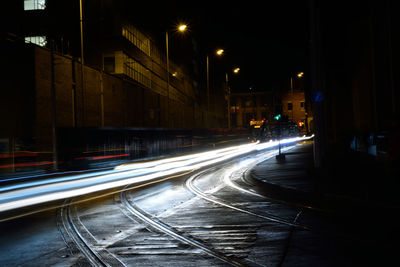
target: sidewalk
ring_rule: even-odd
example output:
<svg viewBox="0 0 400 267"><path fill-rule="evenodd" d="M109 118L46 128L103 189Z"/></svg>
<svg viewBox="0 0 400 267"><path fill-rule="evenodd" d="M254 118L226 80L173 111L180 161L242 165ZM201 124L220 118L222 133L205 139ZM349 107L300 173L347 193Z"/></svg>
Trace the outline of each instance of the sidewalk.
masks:
<svg viewBox="0 0 400 267"><path fill-rule="evenodd" d="M357 162L352 161L353 155L346 157L333 157L325 169L317 171L313 165L313 142L303 142L287 153L285 160L279 161L274 157L258 164L245 174L245 179L253 184L255 189L272 200L290 206L297 210L303 211L300 221L305 218L305 222L311 222L310 218L321 218L321 222L315 219L316 223L311 225L311 229L327 229L321 237L320 250L319 245L310 250L307 245L314 244L313 237L322 233L312 231L301 234L299 230L295 232L289 246L289 261L296 262L303 257L307 258L308 253L312 255L322 255L326 246L328 251L344 251L346 266L387 266L395 258L397 262L396 249L400 236L397 217L400 210L397 198L399 188L395 182L389 183L390 179L383 177L381 167L370 161L366 161L362 158ZM344 266L333 264L328 266ZM347 169L352 165L353 169Z"/></svg>
<svg viewBox="0 0 400 267"><path fill-rule="evenodd" d="M302 206L317 210L332 210L331 206L326 200L324 196L324 192L320 190L320 183L316 179L313 166L313 145L312 141L299 143L295 148L285 153L285 160L279 160L274 157L260 163L251 169L246 175L246 179L256 186L259 191L273 199L281 201L293 206Z"/></svg>
<svg viewBox="0 0 400 267"><path fill-rule="evenodd" d="M313 165L312 142L307 142L300 144L293 149L286 153L286 160L281 161L274 158L260 163L256 167L251 170L251 176L263 182L294 190L305 192L312 192L314 189L314 185L309 172Z"/></svg>
<svg viewBox="0 0 400 267"><path fill-rule="evenodd" d="M380 165L371 161L371 159L341 155L336 155L331 158L328 166L321 170L315 169L313 165L313 145L312 141L307 141L299 144L293 149L286 153L286 158L282 161L272 158L258 164L247 174L247 179L249 179L268 195L274 198L280 199L284 201L297 203L301 205L313 206L318 209L327 209L329 210L346 209L361 208L370 208L399 207L399 201L396 196L398 191L396 184L393 177L388 176Z"/></svg>

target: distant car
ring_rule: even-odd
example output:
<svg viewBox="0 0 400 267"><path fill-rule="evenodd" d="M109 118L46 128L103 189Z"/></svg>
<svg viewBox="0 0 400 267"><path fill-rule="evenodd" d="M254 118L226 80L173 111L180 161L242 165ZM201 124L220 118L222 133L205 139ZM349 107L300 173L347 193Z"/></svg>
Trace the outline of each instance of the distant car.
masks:
<svg viewBox="0 0 400 267"><path fill-rule="evenodd" d="M281 137L291 137L299 135L299 129L296 123L288 122L275 122L262 121L262 123L258 122L254 123L251 123L250 128L250 140L254 139L261 141L267 141L277 139Z"/></svg>

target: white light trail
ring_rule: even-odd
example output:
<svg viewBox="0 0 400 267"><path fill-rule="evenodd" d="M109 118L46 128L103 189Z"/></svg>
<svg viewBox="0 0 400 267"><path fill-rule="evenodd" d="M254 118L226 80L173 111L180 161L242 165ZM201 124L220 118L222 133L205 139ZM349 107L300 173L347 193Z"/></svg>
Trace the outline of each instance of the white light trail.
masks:
<svg viewBox="0 0 400 267"><path fill-rule="evenodd" d="M15 187L10 186L0 189L0 212L43 203L58 200L74 197L118 187L150 181L164 177L197 169L214 164L251 152L277 146L279 142L271 142L267 143L253 143L188 155L138 163L125 164L117 167L112 171L75 175L59 178L49 179L45 181L36 182L29 182L26 187L19 186ZM304 137L281 140L281 144L310 139L311 137Z"/></svg>

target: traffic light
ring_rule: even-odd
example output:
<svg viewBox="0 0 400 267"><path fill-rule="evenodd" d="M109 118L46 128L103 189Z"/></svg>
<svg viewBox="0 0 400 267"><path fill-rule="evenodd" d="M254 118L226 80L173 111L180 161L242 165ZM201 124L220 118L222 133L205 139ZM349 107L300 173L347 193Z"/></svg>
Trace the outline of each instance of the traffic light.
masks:
<svg viewBox="0 0 400 267"><path fill-rule="evenodd" d="M274 117L275 120L279 120L281 118L281 114L279 114Z"/></svg>

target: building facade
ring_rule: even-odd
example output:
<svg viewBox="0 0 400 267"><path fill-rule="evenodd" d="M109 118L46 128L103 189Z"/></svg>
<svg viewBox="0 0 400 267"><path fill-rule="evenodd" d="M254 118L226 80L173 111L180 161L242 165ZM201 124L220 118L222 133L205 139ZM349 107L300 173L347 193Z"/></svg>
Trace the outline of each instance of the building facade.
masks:
<svg viewBox="0 0 400 267"><path fill-rule="evenodd" d="M246 128L250 126L250 120L272 120L277 108L280 104L279 100L276 98L272 92L266 91L268 92L241 93L232 93L230 96L230 105L231 127L242 127Z"/></svg>
<svg viewBox="0 0 400 267"><path fill-rule="evenodd" d="M83 39L80 38L79 1L28 0L7 2L6 26L1 39L2 48L6 51L3 63L6 65L0 99L0 153L13 154L19 151L33 151L49 160L55 157L57 148L57 130L64 128L116 128L189 129L219 127L218 123L226 121L226 108L207 109L206 88L200 88L197 80L186 66L175 64L171 58L167 67L165 46L161 45L152 37L152 33L138 28L124 10L124 1L83 1ZM223 94L211 95L215 101L225 103Z"/></svg>
<svg viewBox="0 0 400 267"><path fill-rule="evenodd" d="M297 124L302 133L309 133L313 131L313 117L311 109L309 103L306 99L304 91L300 90L293 90L282 95L282 114L287 120Z"/></svg>
<svg viewBox="0 0 400 267"><path fill-rule="evenodd" d="M93 0L82 1L82 25L80 25L80 1L54 0L23 0L7 4L7 23L6 32L14 35L15 37L48 49L58 54L70 57L77 62L82 62L86 65L107 73L118 76L158 95L158 108L147 111L150 117L158 122L157 127L178 128L187 128L192 126L191 122L184 121L185 111L181 106L189 106L197 110L200 116L195 116L196 128L221 127L221 122L226 123L226 109L212 108L207 107L207 100L205 84L205 67L204 74L195 73L194 68L200 69L192 64L196 61L189 58L179 65L175 63L172 56L167 63L165 38L166 32L172 31L170 27L161 30L157 30L147 27L155 18L143 15L145 13L151 15L150 10L140 10L141 5L129 1ZM216 92L224 91L221 84L221 90L211 90L210 98L219 105L225 102L224 95ZM177 38L170 32L170 39ZM196 57L194 50L191 56ZM154 118L158 115L160 119Z"/></svg>

